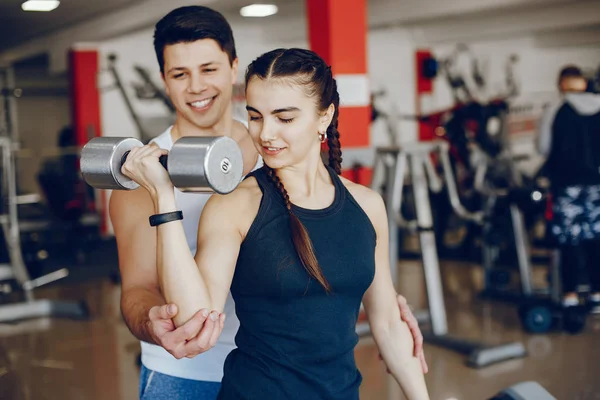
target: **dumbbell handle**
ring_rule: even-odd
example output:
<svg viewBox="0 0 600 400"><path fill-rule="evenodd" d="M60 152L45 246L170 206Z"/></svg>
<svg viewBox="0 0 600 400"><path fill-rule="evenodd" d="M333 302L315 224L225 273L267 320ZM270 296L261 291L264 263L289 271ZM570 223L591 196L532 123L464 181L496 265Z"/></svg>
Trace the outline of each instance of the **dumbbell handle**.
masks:
<svg viewBox="0 0 600 400"><path fill-rule="evenodd" d="M168 170L167 163L168 159L168 155L162 155L159 157L159 161L162 166L166 169ZM121 159L121 167L123 166L126 161L127 157L130 152L130 149L123 154L123 155Z"/></svg>

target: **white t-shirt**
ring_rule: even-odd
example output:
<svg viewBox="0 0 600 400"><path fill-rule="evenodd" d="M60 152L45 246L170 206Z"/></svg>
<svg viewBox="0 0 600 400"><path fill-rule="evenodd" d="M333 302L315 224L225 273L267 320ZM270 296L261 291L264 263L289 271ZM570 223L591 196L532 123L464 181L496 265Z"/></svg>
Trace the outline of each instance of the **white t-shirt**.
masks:
<svg viewBox="0 0 600 400"><path fill-rule="evenodd" d="M234 302L230 292L224 308L227 317L223 330L216 345L208 351L190 359L186 358L178 360L169 353L162 347L141 341L142 357L142 364L149 369L161 373L181 378L196 380L218 382L222 379L224 362L229 352L235 348L234 338L239 327L239 321L235 313ZM184 218L182 222L189 248L195 255L197 242L197 230L201 212L211 195L206 193L198 193L182 192L175 187L175 198L178 209L183 211ZM173 147L171 132L171 127L163 133L152 140L160 147L169 150ZM254 170L262 166L262 159L260 155Z"/></svg>

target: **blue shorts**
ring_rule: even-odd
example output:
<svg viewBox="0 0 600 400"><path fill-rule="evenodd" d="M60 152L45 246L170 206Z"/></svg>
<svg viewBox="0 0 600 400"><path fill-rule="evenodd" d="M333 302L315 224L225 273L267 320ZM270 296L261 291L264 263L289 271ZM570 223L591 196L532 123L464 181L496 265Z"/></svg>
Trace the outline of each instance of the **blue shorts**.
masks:
<svg viewBox="0 0 600 400"><path fill-rule="evenodd" d="M139 396L140 400L185 400L189 399L200 400L215 400L219 392L221 386L220 382L199 381L179 378L159 373L148 369L142 365L140 375Z"/></svg>
<svg viewBox="0 0 600 400"><path fill-rule="evenodd" d="M553 193L553 206L552 204L553 217L550 223L551 235L561 244L576 245L583 241L600 239L600 185L592 185L586 186L583 185L579 186L571 186L558 190Z"/></svg>

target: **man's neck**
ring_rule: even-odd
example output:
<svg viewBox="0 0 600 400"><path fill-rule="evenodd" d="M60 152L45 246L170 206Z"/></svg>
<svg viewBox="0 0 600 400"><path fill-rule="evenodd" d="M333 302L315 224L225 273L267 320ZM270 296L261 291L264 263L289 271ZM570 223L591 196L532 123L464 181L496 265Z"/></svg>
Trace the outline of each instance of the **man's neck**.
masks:
<svg viewBox="0 0 600 400"><path fill-rule="evenodd" d="M181 117L178 116L171 130L171 134L173 142L176 142L179 138L187 136L227 136L231 137L233 134L233 126L234 122L232 116L230 115L225 116L214 125L209 127L199 127L193 124Z"/></svg>

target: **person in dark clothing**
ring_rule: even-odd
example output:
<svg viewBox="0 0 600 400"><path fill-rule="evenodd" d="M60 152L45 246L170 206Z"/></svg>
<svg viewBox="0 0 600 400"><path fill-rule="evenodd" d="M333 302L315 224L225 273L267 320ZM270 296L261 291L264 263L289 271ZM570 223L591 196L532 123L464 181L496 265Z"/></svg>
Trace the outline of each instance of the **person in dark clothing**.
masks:
<svg viewBox="0 0 600 400"><path fill-rule="evenodd" d="M560 247L563 294L563 307L574 306L581 302L576 291L579 282L579 265L586 265L591 287L589 301L600 306L600 266L598 262L600 255L600 94L584 93L587 83L578 67L570 66L562 70L559 77L559 88L564 93L560 100L546 111L541 122L538 140L538 150L546 159L545 169L551 184L552 206L552 219L549 223L550 233Z"/></svg>
<svg viewBox="0 0 600 400"><path fill-rule="evenodd" d="M387 215L383 201L378 193L341 177L341 154L338 127L339 96L331 69L315 52L301 49L277 49L262 55L249 66L246 75L246 96L250 135L265 165L253 172L231 194L211 196L201 216L198 231L198 249L194 258L188 251L181 222L175 221L158 225L158 276L165 298L180 308L174 323L181 325L201 308L221 311L230 288L235 301L240 327L236 336L236 348L227 356L219 399L299 399L358 399L362 377L355 364L354 351L358 338L355 330L361 302L364 306L376 344L388 369L409 400L429 398L419 358L413 355L413 338L407 325L400 317L389 264ZM168 175L157 159L165 152L151 145L132 150L123 167L123 172L145 187L152 196L156 214L177 212ZM329 148L327 166L321 158L321 145L326 142Z"/></svg>

